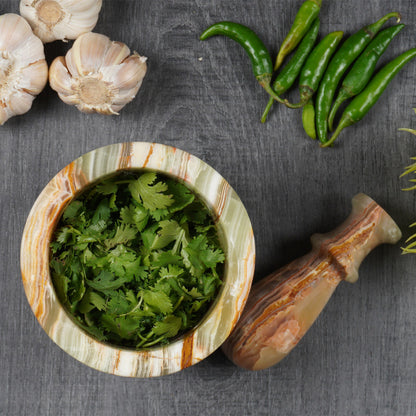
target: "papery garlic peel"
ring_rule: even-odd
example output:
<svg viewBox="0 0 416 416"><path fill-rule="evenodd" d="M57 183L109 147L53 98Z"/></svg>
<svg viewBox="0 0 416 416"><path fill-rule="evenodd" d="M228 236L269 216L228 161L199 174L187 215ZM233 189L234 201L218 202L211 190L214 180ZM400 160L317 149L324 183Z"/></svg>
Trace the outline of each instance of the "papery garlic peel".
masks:
<svg viewBox="0 0 416 416"><path fill-rule="evenodd" d="M0 124L3 125L7 120L13 116L23 114L30 110L34 98L42 91L46 84L48 76L48 69L44 53L44 47L40 39L34 35L28 23L20 16L16 14L5 14L0 17Z"/></svg>
<svg viewBox="0 0 416 416"><path fill-rule="evenodd" d="M124 43L111 41L108 37L95 33L87 33L79 37L65 56L56 58L51 65L49 73L49 79L51 87L58 92L59 97L67 104L76 106L80 111L88 113L116 114L135 97L141 85L147 69L146 58L136 53L130 54L130 50Z"/></svg>
<svg viewBox="0 0 416 416"><path fill-rule="evenodd" d="M58 40L76 39L80 35L91 31L96 25L102 5L102 0L21 0L20 5L20 13L30 24L35 34L45 43L51 42Z"/></svg>

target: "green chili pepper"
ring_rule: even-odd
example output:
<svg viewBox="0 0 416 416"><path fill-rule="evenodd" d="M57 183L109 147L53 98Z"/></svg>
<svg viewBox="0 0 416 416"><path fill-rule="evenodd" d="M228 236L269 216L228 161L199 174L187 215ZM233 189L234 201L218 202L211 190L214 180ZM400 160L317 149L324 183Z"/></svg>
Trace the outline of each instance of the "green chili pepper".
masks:
<svg viewBox="0 0 416 416"><path fill-rule="evenodd" d="M393 12L388 14L373 24L365 27L347 39L334 56L330 62L319 87L315 104L316 116L316 126L319 139L324 144L327 140L327 132L328 124L327 119L336 89L341 78L345 72L379 31L385 22L395 16L400 22L400 13Z"/></svg>
<svg viewBox="0 0 416 416"><path fill-rule="evenodd" d="M416 48L414 48L402 54L386 65L377 73L362 92L352 100L343 113L341 119L337 128L330 140L320 145L323 147L327 147L333 144L333 143L343 129L361 120L378 100L388 85L404 65L416 57Z"/></svg>
<svg viewBox="0 0 416 416"><path fill-rule="evenodd" d="M374 72L378 61L387 48L390 43L397 34L405 27L401 24L386 29L380 32L368 46L357 60L343 81L341 88L328 117L328 122L329 130L332 131L333 122L336 114L340 106L344 101L357 95L364 89Z"/></svg>
<svg viewBox="0 0 416 416"><path fill-rule="evenodd" d="M311 99L303 108L302 111L302 121L303 127L307 135L311 138L315 140L316 138L315 117L315 109Z"/></svg>
<svg viewBox="0 0 416 416"><path fill-rule="evenodd" d="M299 45L299 46L289 62L279 74L273 83L273 88L277 95L279 96L285 92L291 87L298 76L302 68L304 63L312 49L318 36L320 24L319 18L317 18ZM261 120L264 123L273 104L274 100L271 96L263 114Z"/></svg>
<svg viewBox="0 0 416 416"><path fill-rule="evenodd" d="M343 32L337 31L329 34L316 46L309 56L300 74L299 86L299 90L301 98L300 102L296 104L287 103L286 105L291 108L299 108L305 105L315 93L327 67L330 59L335 51L343 36Z"/></svg>
<svg viewBox="0 0 416 416"><path fill-rule="evenodd" d="M293 51L308 31L314 21L318 16L321 8L322 0L308 0L303 3L298 12L288 34L281 45L275 64L274 70L276 71L281 65L288 54Z"/></svg>
<svg viewBox="0 0 416 416"><path fill-rule="evenodd" d="M240 44L245 49L251 60L253 72L256 78L260 84L268 93L272 97L277 101L284 103L285 101L280 98L273 90L270 84L272 76L273 67L270 55L264 44L256 34L252 30L245 26L237 23L224 21L212 25L203 32L200 37L200 40L205 40L216 35L223 35L228 37Z"/></svg>

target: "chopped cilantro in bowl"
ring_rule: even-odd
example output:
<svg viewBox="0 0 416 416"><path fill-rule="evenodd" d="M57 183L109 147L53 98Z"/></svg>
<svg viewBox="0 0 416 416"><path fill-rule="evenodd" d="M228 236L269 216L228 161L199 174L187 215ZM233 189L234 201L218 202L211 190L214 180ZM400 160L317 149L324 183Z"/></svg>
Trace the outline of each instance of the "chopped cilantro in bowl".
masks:
<svg viewBox="0 0 416 416"><path fill-rule="evenodd" d="M81 194L66 207L57 226L51 244L50 267L53 284L61 302L82 328L98 340L127 348L144 349L159 345L165 345L196 326L207 312L219 291L225 256L219 241L214 221L208 209L191 190L178 181L154 172L144 171L134 172L128 171L96 184Z"/></svg>

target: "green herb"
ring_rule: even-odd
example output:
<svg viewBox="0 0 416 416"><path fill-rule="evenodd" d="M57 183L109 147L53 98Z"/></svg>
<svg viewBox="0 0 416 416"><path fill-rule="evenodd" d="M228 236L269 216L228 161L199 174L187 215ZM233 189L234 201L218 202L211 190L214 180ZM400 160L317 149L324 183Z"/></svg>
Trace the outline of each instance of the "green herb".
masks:
<svg viewBox="0 0 416 416"><path fill-rule="evenodd" d="M82 328L99 340L126 347L139 349L165 344L198 324L215 298L222 283L220 278L225 257L218 240L215 224L208 210L185 185L152 172L140 173L124 173L98 184L82 194L65 209L50 245L51 253L50 269L58 297Z"/></svg>
<svg viewBox="0 0 416 416"><path fill-rule="evenodd" d="M406 241L407 246L402 248L402 253L405 254L412 253L416 253L416 234L412 234ZM409 174L416 174L416 162L415 162L407 167L405 171L401 176L402 177ZM416 190L416 179L410 179L413 185L407 188L403 189L405 191ZM401 128L400 131L405 131L416 135L416 130L405 128ZM414 223L409 226L412 227L416 227L416 223ZM416 158L416 157L412 157L411 160L416 161ZM416 107L414 110L416 114Z"/></svg>

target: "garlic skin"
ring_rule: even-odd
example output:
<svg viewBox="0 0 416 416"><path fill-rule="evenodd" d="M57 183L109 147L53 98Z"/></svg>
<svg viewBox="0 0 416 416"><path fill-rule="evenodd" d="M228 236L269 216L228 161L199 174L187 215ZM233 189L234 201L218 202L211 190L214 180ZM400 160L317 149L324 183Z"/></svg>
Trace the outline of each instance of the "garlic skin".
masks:
<svg viewBox="0 0 416 416"><path fill-rule="evenodd" d="M49 73L49 81L51 86L65 103L76 106L80 111L87 113L97 113L109 115L116 114L128 103L133 100L141 85L147 69L146 58L136 53L130 54L130 50L124 43L111 41L107 36L95 33L86 33L78 38L64 57L58 57L52 62Z"/></svg>
<svg viewBox="0 0 416 416"><path fill-rule="evenodd" d="M45 58L44 51L44 47L40 39L34 35L28 23L20 16L16 14L5 14L0 17L0 125L3 125L7 120L13 116L23 114L30 110L34 98L42 91L46 84L48 77L48 67Z"/></svg>
<svg viewBox="0 0 416 416"><path fill-rule="evenodd" d="M82 34L89 32L94 28L97 22L102 5L102 0L20 0L20 14L28 21L32 28L34 33L45 43L61 40L75 39Z"/></svg>

